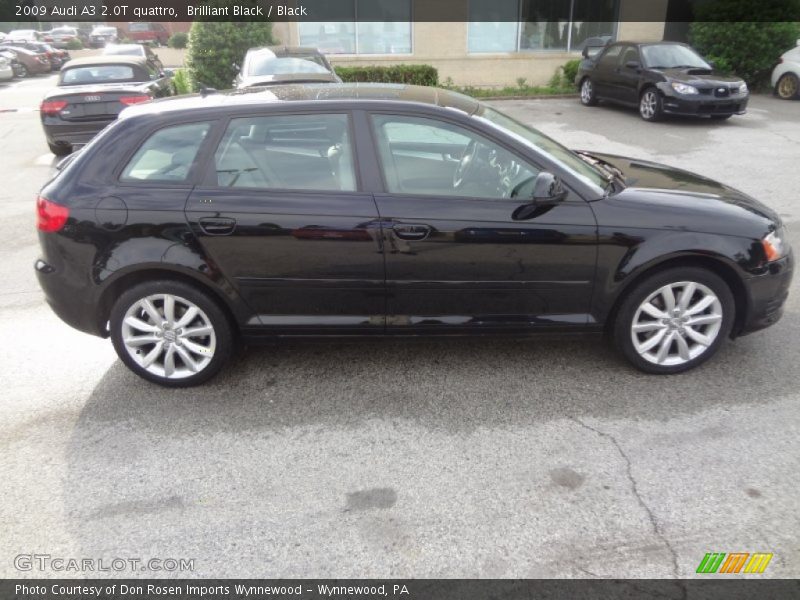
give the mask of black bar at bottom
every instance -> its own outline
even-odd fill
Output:
[[[397,579],[387,580],[283,579],[269,580],[247,579],[171,579],[149,580],[125,579],[54,579],[0,580],[0,600],[330,600],[375,600],[387,598],[394,600],[535,600],[564,599],[575,600],[601,598],[605,600],[655,598],[666,600],[742,600],[754,598],[761,600],[800,598],[800,580],[759,580],[751,578],[734,578],[722,579],[712,575],[707,579],[673,580],[470,580]]]

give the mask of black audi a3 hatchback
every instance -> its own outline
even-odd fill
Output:
[[[745,114],[750,95],[746,83],[740,78],[716,73],[710,64],[688,45],[674,42],[645,43],[631,42],[619,42],[610,45],[593,55],[591,47],[584,48],[584,58],[579,67],[575,82],[580,92],[581,103],[590,107],[602,100],[638,108],[640,116],[647,121],[658,121],[666,115],[702,116],[725,120],[735,114]]]
[[[581,332],[610,335],[623,355],[638,368],[651,373],[678,373],[710,359],[724,340],[769,326],[779,319],[792,277],[793,259],[778,215],[751,197],[703,177],[647,161],[569,150],[528,126],[466,96],[432,88],[386,85],[299,85],[163,100],[132,107],[68,162],[39,192],[37,212],[42,255],[34,267],[49,304],[64,321],[83,332],[110,337],[121,360],[138,375],[165,386],[200,384],[219,371],[239,341],[254,342],[290,336],[399,336]]]

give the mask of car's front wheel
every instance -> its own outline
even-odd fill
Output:
[[[800,98],[800,78],[793,73],[787,73],[781,76],[776,85],[775,92],[779,98],[787,100],[796,98]]]
[[[679,373],[695,367],[713,356],[730,332],[734,321],[735,303],[732,293],[724,280],[710,270],[692,267],[670,269],[657,273],[641,282],[626,296],[619,309],[614,327],[614,337],[616,345],[630,362],[642,371],[659,374]]]
[[[582,80],[580,88],[580,95],[581,103],[586,106],[593,106],[597,104],[597,99],[593,82],[588,76]]]
[[[656,88],[651,87],[644,90],[640,98],[639,108],[640,116],[646,121],[657,121],[663,119],[663,108],[661,96]]]
[[[140,284],[122,294],[113,306],[110,317],[111,337],[115,350],[125,365],[138,375],[150,381],[169,387],[187,387],[203,383],[215,375],[229,359],[233,351],[234,339],[231,324],[218,304],[208,295],[185,283],[165,280]]]

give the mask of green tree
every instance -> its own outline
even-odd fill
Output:
[[[190,79],[197,90],[201,85],[218,89],[230,88],[247,51],[250,48],[274,44],[271,23],[255,21],[228,22],[194,21],[189,36],[187,58]],[[209,2],[208,6],[227,6],[229,2]],[[237,2],[246,5],[251,4],[255,6],[256,2]]]
[[[748,0],[713,0],[706,3],[695,4],[695,21],[690,27],[690,40],[699,52],[714,62],[717,68],[740,75],[751,87],[757,87],[768,81],[771,70],[780,55],[794,46],[799,33],[796,21],[800,18],[800,0],[762,0],[755,2]]]

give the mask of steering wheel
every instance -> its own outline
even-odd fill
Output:
[[[475,140],[471,140],[468,144],[453,175],[453,187],[457,189],[463,185],[467,179],[467,177],[475,168],[477,161],[478,144]]]

